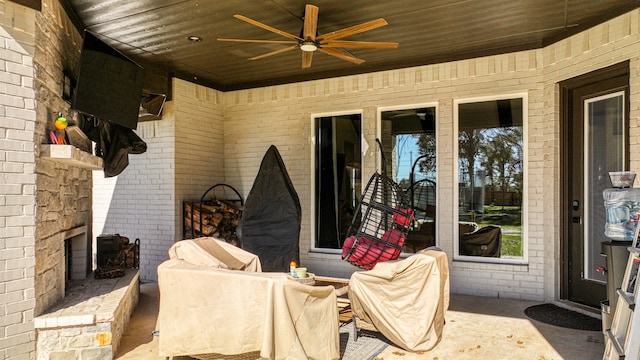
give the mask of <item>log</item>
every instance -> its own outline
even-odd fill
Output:
[[[228,242],[239,243],[235,234],[236,227],[240,224],[242,215],[242,206],[227,200],[212,200],[204,203],[194,202],[184,202],[183,208],[185,233],[190,233],[190,236],[213,236],[225,239]]]
[[[185,227],[193,229],[198,232],[199,232],[204,235],[210,236],[214,234],[216,230],[216,227],[210,225],[206,225],[201,227],[199,223],[192,224],[190,219],[184,219],[185,223]]]
[[[242,212],[243,208],[242,206],[231,201],[225,200],[218,200],[222,203],[226,205],[225,210],[226,211],[231,211],[231,209],[235,210],[235,212]]]

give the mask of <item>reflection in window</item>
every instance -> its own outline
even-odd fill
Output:
[[[458,198],[459,232],[458,255],[519,259],[523,259],[523,223],[522,219],[523,181],[523,98],[462,103],[458,103]]]
[[[404,252],[414,252],[436,244],[436,110],[434,106],[409,109],[381,111],[381,141],[386,162],[382,169],[391,177],[405,190],[415,212],[415,221],[406,239]]]
[[[316,142],[314,151],[315,161],[315,248],[336,249],[341,249],[361,194],[361,114],[349,115],[318,117],[314,119],[315,138]]]

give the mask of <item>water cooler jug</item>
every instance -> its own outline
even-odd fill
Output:
[[[605,257],[607,299],[601,302],[601,307],[603,327],[603,331],[610,329],[617,301],[617,295],[616,290],[621,286],[629,254],[627,248],[632,245],[632,240],[635,235],[640,213],[640,188],[612,188],[604,190],[603,195],[606,214],[606,220],[604,232],[609,241],[601,242],[601,255]]]

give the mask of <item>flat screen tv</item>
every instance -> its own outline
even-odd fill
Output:
[[[80,66],[77,84],[72,104],[73,109],[91,116],[134,130],[137,126],[144,76],[144,69],[140,66],[119,52],[102,41],[90,32],[86,30],[80,60]]]

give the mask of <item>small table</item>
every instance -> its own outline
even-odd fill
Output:
[[[350,301],[346,295],[349,289],[349,279],[320,276],[315,276],[315,286],[323,286],[330,285],[334,286],[337,298],[338,314],[338,319],[340,324],[347,324],[353,320]]]

